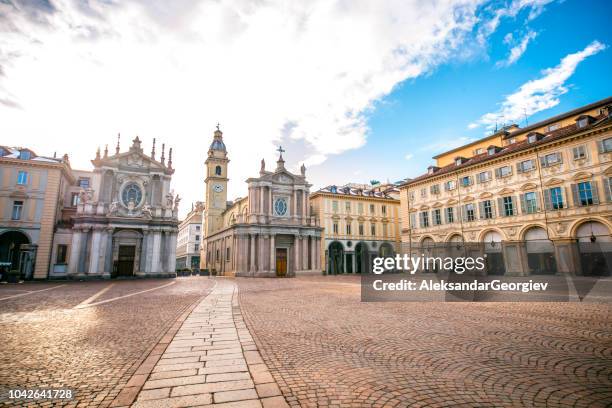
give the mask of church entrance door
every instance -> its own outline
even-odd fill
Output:
[[[133,245],[121,245],[119,246],[117,274],[118,277],[125,276],[132,276],[134,271],[135,249],[137,248]]]
[[[276,248],[276,275],[279,277],[283,277],[287,275],[287,248]]]

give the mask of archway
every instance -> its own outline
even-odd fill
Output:
[[[389,257],[394,256],[394,252],[393,248],[391,244],[387,242],[385,242],[380,245],[379,250],[379,256],[382,257]]]
[[[536,226],[528,229],[524,235],[528,266],[531,274],[538,275],[546,275],[555,274],[557,271],[553,243],[549,240],[545,230],[541,227]]]
[[[29,247],[30,241],[27,235],[19,231],[9,231],[0,235],[0,266],[4,278],[7,271],[16,270],[20,272],[22,278],[31,278],[35,255]]]
[[[341,243],[336,240],[329,245],[328,250],[328,274],[339,274],[344,273],[344,249]]]
[[[421,240],[421,254],[418,254],[419,257],[422,253],[425,257],[430,257],[434,256],[435,242],[431,237],[426,237]],[[430,269],[428,268],[429,264],[427,263],[424,268],[423,266],[422,268],[423,272],[436,272],[435,269]]]
[[[612,239],[608,227],[600,222],[594,221],[589,221],[580,225],[576,231],[576,237],[578,241],[580,260],[583,275],[588,276],[611,276],[612,262]]]
[[[502,247],[502,235],[498,232],[494,230],[486,232],[483,236],[482,241],[484,245],[484,252],[486,256],[486,270],[488,275],[505,275],[505,268]]]
[[[366,243],[360,241],[355,247],[355,263],[356,261],[355,273],[363,273],[367,272],[370,264],[369,257],[369,251]]]

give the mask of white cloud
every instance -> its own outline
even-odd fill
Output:
[[[124,150],[131,139],[139,134],[148,151],[152,137],[174,147],[176,172],[173,186],[183,196],[185,205],[203,197],[203,163],[216,121],[220,121],[231,160],[229,197],[245,194],[245,178],[257,173],[262,155],[269,164],[275,161],[274,145],[285,140],[300,141],[305,151],[286,153],[296,161],[304,161],[308,167],[321,164],[330,156],[363,146],[368,133],[367,116],[373,106],[404,80],[430,73],[435,67],[454,57],[479,25],[483,23],[481,0],[457,0],[407,3],[403,0],[334,2],[319,0],[304,2],[229,0],[221,2],[180,1],[170,2],[160,0],[115,2],[59,0],[52,2],[27,2],[28,6],[15,6],[0,2],[0,126],[6,144],[27,144],[42,154],[69,152],[74,167],[88,169],[98,145],[114,145],[114,134],[121,131]],[[545,2],[541,0],[512,6],[521,9]],[[486,11],[498,15],[491,6]]]
[[[498,124],[516,122],[525,117],[555,106],[560,102],[559,97],[568,91],[566,82],[573,74],[579,64],[587,58],[607,48],[604,44],[594,41],[581,51],[565,56],[556,67],[545,69],[540,78],[526,82],[515,92],[507,96],[497,111],[482,115],[480,119],[468,125],[471,130],[482,125],[491,130]]]
[[[546,5],[553,2],[555,0],[512,0],[506,7],[496,8],[489,6],[490,18],[480,26],[478,37],[479,42],[484,43],[490,34],[496,31],[503,18],[516,18],[522,10],[528,10],[529,12],[526,19],[528,21],[532,20],[542,13]],[[505,39],[507,41],[512,40],[507,35]]]
[[[498,66],[509,66],[515,63],[525,52],[530,41],[534,40],[537,36],[537,32],[530,30],[523,37],[518,44],[514,45],[510,50],[509,56],[505,61],[501,61],[496,64]],[[512,44],[514,39],[511,36],[510,38],[506,37],[504,40],[505,43]]]
[[[415,156],[411,153],[409,153],[405,155],[405,158],[406,160],[410,160]]]

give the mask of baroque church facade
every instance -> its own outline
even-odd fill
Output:
[[[66,275],[71,278],[87,278],[91,277],[106,278],[127,276],[146,277],[176,276],[175,271],[179,197],[170,190],[171,177],[174,172],[172,165],[172,149],[170,149],[167,163],[163,144],[160,160],[155,159],[155,138],[150,156],[143,152],[140,139],[136,136],[127,152],[121,152],[118,139],[115,155],[109,155],[107,147],[102,155],[99,151],[92,163],[95,169],[91,172],[80,172],[83,180],[88,180],[79,186],[78,193],[73,192],[72,200],[75,205],[73,213],[65,216],[66,222],[59,224],[54,239],[57,248],[66,246],[69,253]],[[66,200],[70,199],[70,191],[66,191]]]
[[[228,203],[227,198],[228,170],[229,160],[222,133],[217,126],[206,160],[206,191],[201,258],[201,267],[216,271],[219,275],[259,277],[292,277],[298,274],[321,274],[321,243],[322,229],[310,213],[309,198],[311,185],[306,180],[306,168],[302,165],[300,174],[294,174],[286,170],[281,148],[276,168],[268,171],[262,159],[259,177],[247,178],[248,196]]]

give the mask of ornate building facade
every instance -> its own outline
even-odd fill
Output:
[[[99,150],[92,163],[94,168],[87,183],[81,187],[77,197],[71,196],[76,208],[68,223],[61,224],[56,233],[56,245],[68,245],[69,258],[67,276],[74,278],[139,276],[175,276],[177,221],[179,198],[170,191],[171,176],[174,172],[172,165],[172,149],[170,149],[167,164],[163,145],[159,162],[155,157],[155,139],[150,157],[143,153],[140,140],[136,136],[127,152],[120,152],[119,140],[114,155],[109,155],[106,148],[102,156]]]
[[[407,252],[435,251],[445,245],[458,248],[467,243],[477,244],[473,248],[488,255],[487,272],[491,274],[525,275],[534,274],[562,274],[609,275],[612,268],[612,98],[608,98],[523,128],[513,125],[473,143],[436,156],[436,166],[430,166],[427,173],[401,185],[402,232],[402,251]]]
[[[285,168],[281,150],[276,169],[267,171],[263,159],[258,177],[248,179],[248,196],[231,202],[227,202],[228,167],[229,160],[221,131],[217,128],[206,159],[206,196],[203,227],[205,234],[202,247],[201,257],[203,268],[214,269],[219,275],[232,276],[280,277],[306,273],[321,273],[320,256],[321,229],[310,214],[308,202],[310,184],[306,181],[305,166],[301,166],[301,174],[293,174]]]
[[[327,274],[356,273],[371,272],[371,261],[373,257],[391,255],[399,250],[400,238],[400,204],[398,187],[392,184],[366,185],[349,184],[342,186],[328,186],[313,193],[310,197],[310,207],[324,229],[321,250],[321,260]]]

